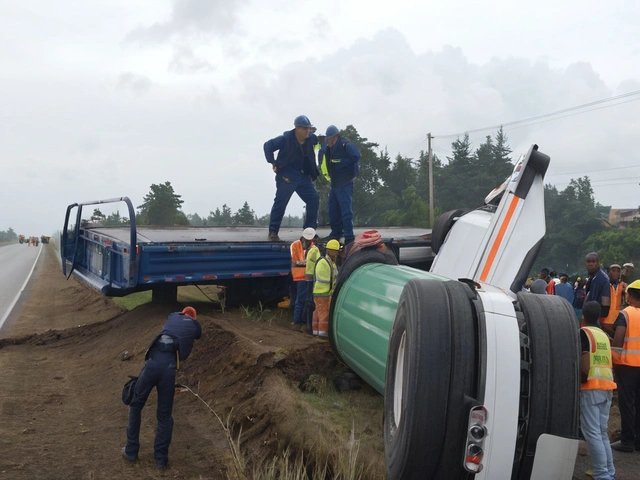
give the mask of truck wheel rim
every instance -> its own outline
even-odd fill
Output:
[[[406,331],[404,331],[401,338],[397,353],[394,381],[394,389],[393,393],[394,405],[394,416],[395,424],[399,425],[401,420],[403,400],[404,369],[404,367],[406,340]]]

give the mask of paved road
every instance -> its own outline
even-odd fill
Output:
[[[42,243],[38,247],[28,246],[25,244],[16,243],[0,247],[0,330],[9,316],[14,305],[18,302],[20,294],[25,287],[41,251],[42,251]]]

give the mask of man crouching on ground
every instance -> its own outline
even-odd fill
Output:
[[[129,422],[126,432],[127,436],[127,445],[122,448],[122,456],[131,462],[136,461],[140,447],[139,440],[139,435],[141,423],[141,412],[152,389],[156,387],[158,396],[157,413],[157,430],[154,445],[154,459],[158,468],[165,468],[168,463],[168,452],[171,441],[173,425],[172,410],[175,391],[175,383],[176,371],[179,367],[181,362],[187,359],[191,352],[195,340],[201,337],[202,329],[200,323],[196,319],[196,310],[189,306],[184,308],[182,312],[175,312],[170,314],[161,332],[150,344],[145,356],[145,365],[140,373],[130,405]]]

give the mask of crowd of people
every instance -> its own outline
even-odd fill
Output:
[[[580,357],[581,389],[580,394],[581,432],[589,448],[593,468],[589,473],[595,480],[612,480],[616,474],[611,449],[628,453],[640,450],[640,280],[634,279],[634,263],[612,264],[602,269],[597,252],[590,252],[585,257],[586,278],[576,277],[572,283],[566,273],[557,274],[552,268],[543,268],[537,278],[528,280],[524,288],[535,294],[554,295],[560,296],[572,305],[580,324]],[[621,436],[611,444],[608,435],[608,421],[613,395],[616,389],[621,421]]]

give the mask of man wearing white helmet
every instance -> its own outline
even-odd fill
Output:
[[[327,239],[339,239],[344,235],[345,245],[354,240],[353,225],[353,213],[352,202],[354,186],[354,180],[359,174],[359,162],[361,155],[355,144],[340,136],[338,128],[334,125],[330,125],[326,131],[326,145],[320,150],[319,157],[323,174],[330,179],[331,185],[328,202],[329,214],[329,220],[331,228],[331,232]]]
[[[306,279],[306,260],[309,249],[313,246],[316,233],[315,229],[309,227],[304,229],[302,236],[291,244],[291,260],[292,258],[291,271],[296,295],[293,324],[302,329],[306,329],[307,322],[303,317],[304,308],[311,282]]]
[[[278,234],[283,217],[289,201],[295,191],[307,207],[303,228],[317,228],[317,221],[319,205],[319,196],[312,182],[317,178],[318,174],[316,163],[314,145],[318,144],[315,129],[306,115],[300,115],[294,119],[294,128],[264,143],[264,152],[267,162],[273,165],[273,170],[276,175],[276,193],[270,215],[269,234],[269,240],[279,240]],[[278,154],[274,157],[276,150]]]

